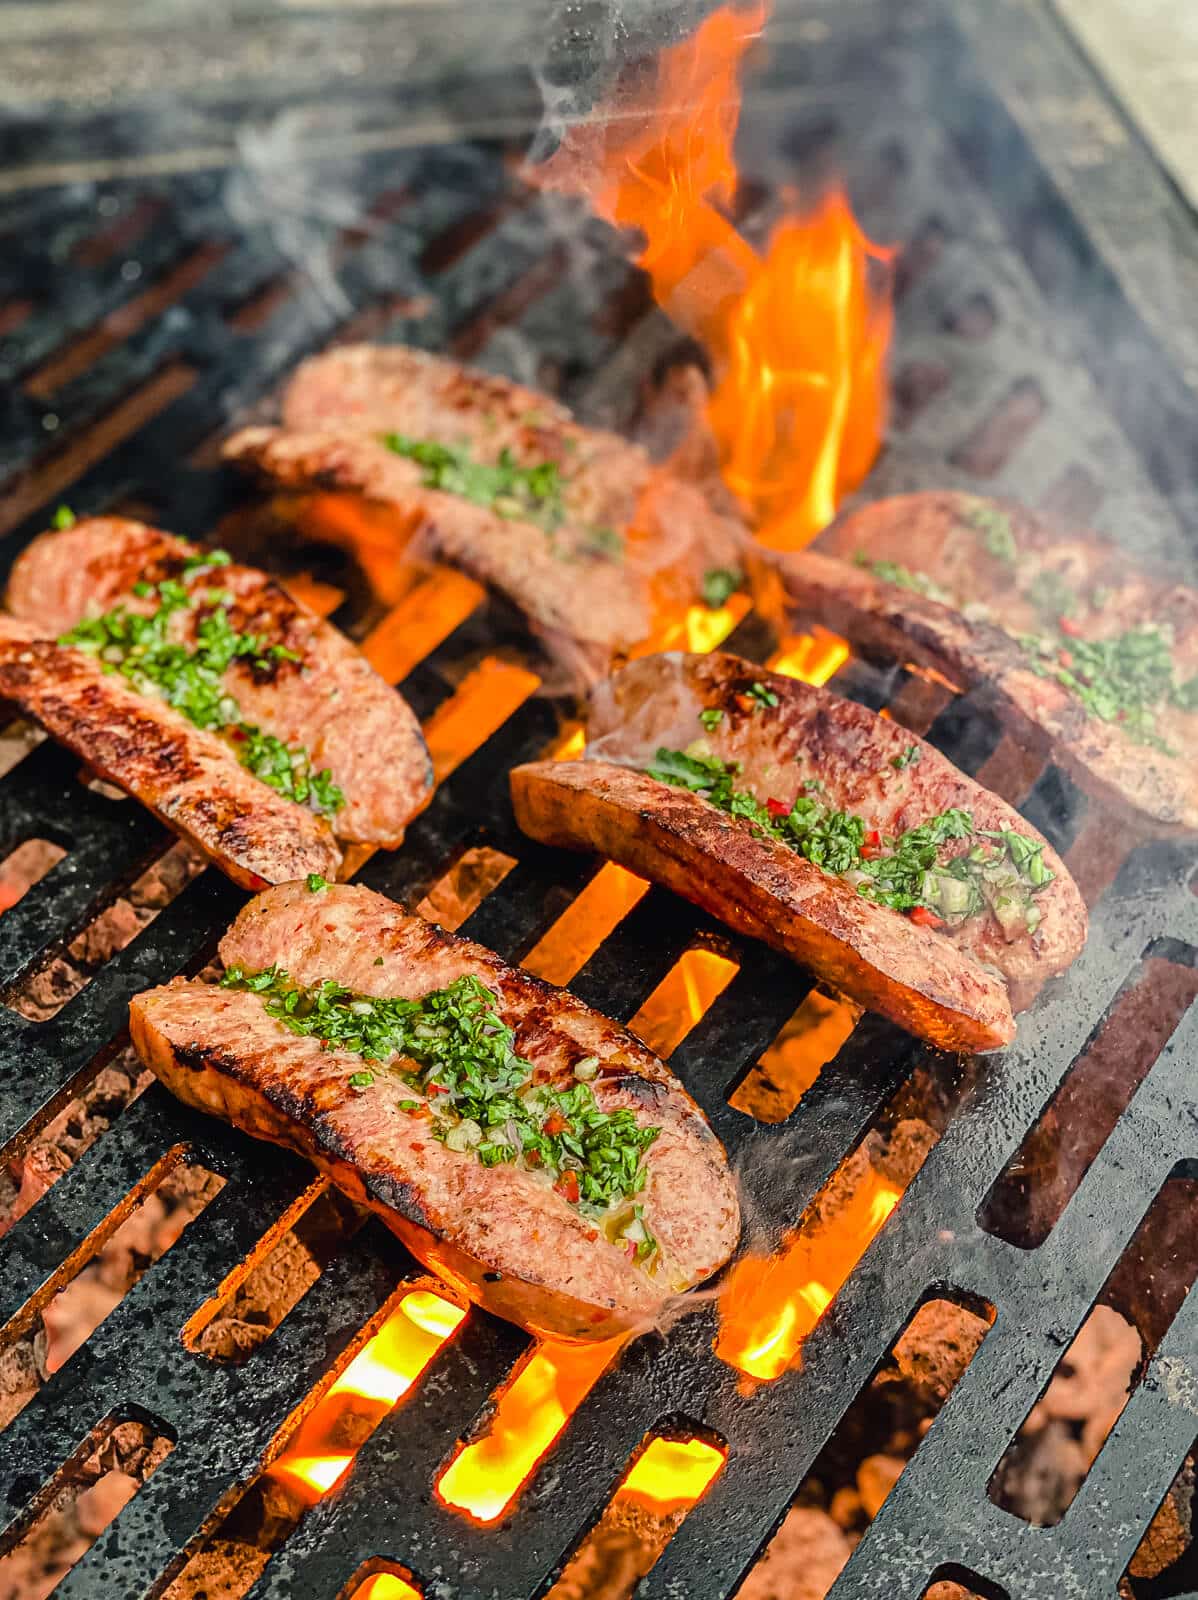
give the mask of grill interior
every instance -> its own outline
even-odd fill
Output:
[[[637,1591],[660,1600],[731,1593],[780,1519],[830,1434],[920,1303],[933,1295],[994,1307],[996,1321],[836,1586],[836,1597],[919,1597],[935,1574],[960,1572],[984,1595],[1110,1597],[1195,1436],[1198,1299],[1183,1299],[1071,1508],[1054,1528],[1029,1528],[988,1497],[993,1471],[1169,1175],[1194,1176],[1196,1013],[1182,1015],[1054,1224],[1031,1249],[992,1222],[990,1192],[1147,955],[1194,966],[1198,933],[1189,848],[1125,841],[1057,768],[1029,771],[978,695],[930,694],[898,665],[852,660],[832,687],[907,720],[1046,831],[1096,903],[1087,951],[1024,1021],[1011,1051],[970,1065],[945,1132],[803,1349],[802,1367],[749,1395],[713,1350],[716,1306],[706,1301],[664,1336],[642,1339],[600,1380],[499,1525],[481,1528],[437,1501],[432,1483],[528,1345],[524,1335],[475,1311],[361,1449],[351,1475],[305,1517],[252,1590],[254,1599],[342,1596],[372,1559],[409,1569],[428,1596],[536,1596],[597,1519],[645,1436],[679,1429],[718,1439],[729,1459]],[[1090,519],[1136,548],[1186,561],[1197,445],[1183,333],[1166,359],[1155,307],[1125,289],[1147,244],[1100,222],[1131,185],[1166,218],[1184,276],[1194,255],[1188,217],[1060,36],[1020,5],[860,4],[781,11],[770,56],[748,86],[741,140],[746,230],[763,225],[779,183],[845,171],[862,221],[874,237],[901,240],[893,434],[869,493],[951,483]],[[513,135],[337,153],[318,172],[359,198],[358,225],[306,222],[332,276],[323,293],[290,262],[276,218],[245,225],[239,174],[219,169],[9,192],[0,206],[0,359],[9,387],[1,444],[8,561],[63,497],[79,512],[130,505],[184,534],[207,536],[248,497],[213,466],[213,441],[263,404],[293,362],[332,339],[394,337],[553,387],[589,420],[634,427],[641,382],[678,342],[607,230],[536,200],[511,174],[527,136]],[[152,1085],[0,1242],[0,1328],[13,1340],[170,1163],[191,1159],[225,1180],[220,1193],[0,1436],[0,1490],[14,1529],[90,1429],[109,1419],[143,1421],[174,1441],[170,1454],[56,1590],[61,1596],[150,1595],[254,1474],[280,1427],[329,1372],[358,1348],[418,1265],[374,1222],[345,1244],[259,1352],[242,1365],[219,1365],[184,1348],[182,1328],[271,1233],[285,1228],[312,1185],[305,1164],[193,1115]],[[472,845],[503,851],[517,862],[462,930],[518,960],[586,886],[596,866],[538,850],[513,829],[505,773],[552,743],[565,708],[538,689],[534,649],[502,605],[459,587],[444,628],[426,629],[436,584],[386,608],[355,590],[326,551],[317,594],[434,727],[459,729],[434,799],[398,853],[369,859],[360,880],[413,906]],[[777,1241],[918,1072],[946,1082],[959,1068],[868,1015],[782,1123],[760,1124],[727,1101],[811,988],[807,975],[651,889],[586,963],[570,985],[588,1003],[625,1020],[696,942],[731,953],[739,970],[671,1057],[741,1171],[764,1240]],[[39,837],[67,852],[0,920],[0,977],[9,990],[60,951],[170,845],[138,807],[83,785],[69,756],[43,744],[0,779],[0,851]],[[0,1140],[10,1161],[119,1046],[130,995],[205,962],[242,896],[206,870],[46,1022],[0,1008]],[[1081,99],[1119,131],[1081,160],[1052,107]],[[728,642],[759,657],[770,638],[751,614]],[[1005,77],[1024,84],[1016,115],[1000,91]],[[511,710],[494,728],[497,682]],[[506,101],[518,125],[528,86]]]

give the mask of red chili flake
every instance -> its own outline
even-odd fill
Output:
[[[873,859],[881,853],[882,841],[880,831],[876,829],[867,832],[864,836],[860,854],[863,859]]]
[[[570,1168],[561,1173],[553,1188],[571,1204],[577,1203],[580,1195],[579,1184],[577,1174]]]
[[[750,696],[739,692],[732,697],[737,708],[746,713],[751,713],[754,708],[754,703]]]
[[[1057,620],[1061,632],[1072,638],[1082,638],[1082,629],[1079,623],[1069,617],[1062,616]]]
[[[584,1236],[588,1242],[596,1242],[599,1237],[598,1230],[592,1228],[584,1231]]]
[[[324,926],[325,931],[334,932],[336,931],[336,923],[326,923]]]
[[[535,1167],[542,1165],[542,1157],[539,1151],[535,1149],[530,1149],[525,1154],[524,1158],[527,1165]]]
[[[1068,650],[1063,648],[1058,651],[1058,660],[1061,666],[1067,669],[1072,667],[1073,663],[1073,654]]]
[[[429,1094],[445,1094],[450,1091],[444,1086],[434,1081],[430,1080],[426,1085],[426,1092]]]
[[[543,1132],[550,1136],[555,1136],[569,1130],[571,1126],[566,1118],[555,1110],[547,1119],[543,1125]]]
[[[944,920],[929,909],[923,906],[916,906],[910,910],[908,914],[911,921],[918,925],[933,928],[939,928],[944,926]]]
[[[791,807],[781,800],[774,798],[767,798],[766,806],[770,816],[778,819],[790,815]]]

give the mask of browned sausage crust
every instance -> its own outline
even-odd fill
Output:
[[[136,693],[119,675],[104,673],[91,655],[35,637],[36,629],[0,616],[0,696],[31,716],[103,777],[120,785],[168,824],[196,844],[238,884],[251,889],[313,873],[334,876],[342,858],[327,821],[263,784],[243,767],[225,741],[194,726],[165,703]]]
[[[201,555],[199,546],[127,519],[96,518],[39,537],[17,558],[6,597],[11,612],[52,638],[119,605],[135,613],[151,614],[159,604],[158,596],[134,594],[134,585],[180,581],[194,597],[219,590],[231,629],[257,637],[266,656],[277,646],[280,655],[266,668],[238,658],[229,665],[222,682],[247,721],[310,755],[313,771],[327,770],[346,800],[331,820],[339,838],[394,848],[432,788],[431,767],[419,724],[403,698],[376,674],[358,650],[334,628],[306,610],[264,572],[234,562],[189,575],[186,564]],[[201,603],[172,615],[169,637],[194,648],[197,625],[212,608]]]
[[[580,645],[592,666],[605,667],[612,653],[647,638],[658,602],[684,603],[697,597],[706,570],[737,565],[742,529],[713,510],[698,489],[651,465],[645,452],[614,434],[581,426],[557,403],[533,391],[437,357],[400,347],[356,346],[318,356],[300,366],[283,399],[283,429],[247,428],[227,442],[226,457],[288,488],[349,490],[392,505],[435,554],[507,594],[542,633]],[[562,519],[554,529],[426,484],[424,467],[386,447],[382,439],[393,432],[417,441],[467,449],[473,462],[494,464],[504,456],[527,467],[548,463],[560,474]]]
[[[586,760],[570,763],[540,762],[517,768],[512,775],[513,800],[519,825],[544,843],[598,851],[674,890],[741,931],[762,939],[813,968],[846,993],[935,1043],[954,1048],[985,1049],[1008,1043],[1014,1032],[1012,1010],[1026,1007],[1047,978],[1067,967],[1084,945],[1087,915],[1079,894],[1058,856],[1016,812],[956,770],[938,751],[868,709],[726,655],[650,657],[632,664],[599,687],[593,698]],[[864,818],[867,828],[891,838],[955,807],[970,812],[975,830],[1015,831],[1041,847],[1043,863],[1055,877],[1036,896],[1039,926],[1012,937],[987,913],[941,928],[925,926],[861,896],[852,882],[831,874],[701,796],[648,777],[658,748],[686,750],[701,736],[705,753],[740,765],[738,785],[787,810],[804,787],[817,780],[828,807]],[[719,714],[709,727],[700,726],[699,711]]]
[[[653,1325],[671,1296],[711,1275],[732,1253],[739,1231],[739,1207],[724,1153],[697,1107],[660,1061],[626,1030],[484,949],[410,915],[382,896],[354,886],[312,892],[293,883],[267,892],[247,905],[220,946],[225,963],[256,973],[283,964],[292,982],[308,989],[331,978],[358,996],[419,998],[472,973],[497,997],[500,1017],[515,1033],[515,1049],[534,1066],[537,1083],[571,1084],[579,1062],[598,1062],[591,1089],[601,1110],[629,1109],[639,1125],[661,1129],[644,1156],[647,1181],[638,1198],[660,1248],[652,1266],[638,1264],[541,1176],[516,1164],[484,1166],[470,1150],[454,1150],[430,1135],[428,1122],[399,1107],[415,1091],[398,1075],[411,1061],[375,1066],[370,1084],[353,1087],[348,1080],[364,1063],[358,1054],[291,1033],[267,1014],[258,994],[181,980],[138,997],[131,1007],[131,1033],[141,1056],[181,1099],[308,1156],[352,1197],[376,1211],[422,1261],[479,1304],[538,1333],[573,1339],[605,1338]]]
[[[1153,709],[1154,739],[1137,739],[1128,720],[1103,720],[1054,675],[1058,664],[1070,668],[1074,640],[1109,641],[1130,631],[1148,629],[1164,639],[1179,682],[1198,675],[1198,590],[1130,570],[1127,553],[1089,533],[1065,536],[1015,504],[946,491],[892,498],[842,517],[820,540],[819,548],[778,558],[796,609],[868,647],[937,671],[962,688],[984,683],[994,689],[997,707],[1020,739],[1053,752],[1086,790],[1155,831],[1198,830],[1198,712],[1166,697]],[[1051,637],[1059,647],[1047,666],[1021,646],[1016,636]]]

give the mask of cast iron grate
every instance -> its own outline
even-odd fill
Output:
[[[1071,1508],[1055,1528],[1030,1528],[997,1507],[985,1492],[993,1469],[1167,1176],[1198,1153],[1192,1070],[1198,1014],[1183,1018],[1043,1245],[1024,1252],[977,1225],[978,1208],[1144,952],[1163,939],[1198,949],[1191,853],[1162,844],[1086,866],[1109,824],[1052,768],[1007,787],[1102,892],[1085,957],[1034,1010],[1010,1053],[977,1065],[974,1089],[804,1348],[802,1368],[746,1397],[712,1349],[716,1310],[709,1302],[662,1338],[643,1339],[600,1381],[500,1524],[481,1529],[436,1501],[433,1480],[528,1344],[518,1331],[473,1312],[412,1392],[365,1443],[347,1480],[305,1517],[252,1592],[255,1598],[337,1596],[369,1557],[408,1567],[430,1596],[537,1595],[595,1520],[646,1433],[676,1424],[711,1432],[729,1447],[727,1464],[638,1591],[665,1600],[732,1592],[834,1427],[920,1301],[936,1290],[989,1301],[997,1321],[836,1586],[836,1596],[919,1596],[934,1572],[959,1568],[1018,1600],[1109,1596],[1196,1434],[1198,1298],[1185,1299]],[[328,174],[361,197],[363,228],[323,235],[339,291],[324,300],[303,289],[272,228],[235,225],[224,174],[116,181],[97,193],[86,185],[6,201],[0,231],[18,235],[0,292],[0,354],[10,386],[2,443],[8,559],[64,496],[81,512],[130,502],[193,535],[207,532],[240,494],[211,469],[210,442],[268,393],[296,359],[334,336],[402,338],[504,366],[538,353],[539,372],[592,418],[628,423],[638,382],[677,337],[645,300],[604,229],[566,230],[511,178],[498,143],[479,141],[342,160]],[[743,135],[746,168],[768,190],[801,163],[838,162],[874,236],[910,238],[900,277],[897,431],[871,491],[950,480],[1085,512],[1136,544],[1177,552],[1193,501],[1193,423],[1180,413],[1184,386],[1118,282],[1119,242],[1088,232],[1085,188],[1070,206],[1001,99],[969,84],[972,6],[952,26],[921,4],[894,15],[869,0],[852,9],[807,6],[748,97]],[[0,1243],[0,1326],[12,1332],[158,1160],[182,1148],[226,1179],[224,1190],[0,1437],[0,1495],[14,1520],[93,1426],[112,1413],[153,1417],[177,1440],[166,1461],[58,1588],[62,1596],[147,1595],[258,1466],[279,1426],[415,1266],[373,1223],[344,1247],[251,1363],[225,1368],[184,1350],[181,1327],[309,1185],[304,1165],[191,1114],[152,1087]],[[709,1113],[774,1236],[793,1223],[925,1057],[913,1041],[868,1016],[784,1123],[764,1127],[728,1107],[727,1097],[808,991],[806,976],[758,947],[733,945],[740,971],[677,1050],[671,1063]],[[363,881],[414,904],[465,846],[485,842],[518,862],[465,928],[511,958],[528,949],[594,870],[535,849],[513,831],[503,774],[548,744],[559,720],[550,700],[530,696],[445,779],[399,853],[370,860]],[[64,753],[41,746],[0,781],[0,849],[38,835],[68,854],[0,923],[0,975],[9,987],[62,946],[167,846],[137,809],[84,788]],[[241,897],[206,871],[48,1023],[0,1010],[0,1137],[6,1157],[19,1151],[80,1076],[119,1041],[129,995],[204,961]],[[625,1019],[699,936],[723,937],[665,894],[650,890],[572,982],[587,1001]],[[513,645],[512,620],[486,601],[402,680],[423,719],[444,705],[483,652]],[[963,765],[999,780],[1004,743],[980,696],[942,708],[930,734]],[[1097,93],[1055,34],[1009,5],[1006,68],[1052,60],[1060,95]],[[851,662],[835,685],[876,705],[898,701],[906,674]],[[1122,387],[1112,381],[1111,342],[1067,301],[1097,279],[1116,314]],[[1108,155],[1120,174],[1161,186],[1145,155],[1126,140]],[[929,123],[930,85],[952,70],[942,123]],[[1054,234],[1070,246],[1049,274],[1035,243]],[[381,620],[346,607],[337,619],[362,632]],[[761,638],[749,618],[733,644]]]

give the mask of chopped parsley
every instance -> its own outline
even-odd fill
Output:
[[[966,519],[973,529],[983,536],[987,552],[1009,566],[1015,566],[1018,556],[1018,549],[1010,515],[999,507],[985,501],[976,501],[966,512]]]
[[[558,463],[548,460],[529,467],[520,466],[507,448],[502,451],[496,464],[474,461],[466,447],[416,439],[400,433],[387,433],[382,440],[388,449],[424,467],[423,485],[462,497],[493,510],[502,517],[530,521],[553,534],[565,521],[564,487]]]
[[[772,708],[777,706],[779,702],[777,693],[761,682],[753,682],[747,692],[748,698],[755,703],[756,708]]]
[[[515,1034],[497,1011],[498,997],[471,973],[418,999],[364,997],[329,980],[309,988],[298,987],[278,965],[254,974],[232,965],[221,980],[224,986],[260,994],[267,1013],[294,1033],[318,1038],[324,1048],[349,1051],[376,1067],[403,1061],[415,1068],[395,1074],[411,1093],[398,1101],[401,1111],[430,1118],[430,1134],[454,1151],[471,1152],[485,1167],[511,1163],[544,1173],[559,1194],[585,1214],[603,1218],[606,1231],[640,1261],[657,1250],[638,1205],[629,1205],[645,1185],[644,1155],[661,1130],[639,1125],[631,1109],[601,1110],[589,1085],[600,1067],[596,1057],[583,1058],[574,1068],[574,1081],[562,1089],[536,1082],[533,1065],[515,1051]],[[378,1072],[360,1071],[348,1077],[351,1088],[367,1088],[379,1078]]]
[[[96,655],[105,671],[120,673],[137,692],[162,698],[198,728],[217,732],[230,743],[242,765],[288,798],[324,814],[343,808],[346,799],[327,769],[315,773],[307,750],[288,744],[243,719],[237,702],[224,685],[224,674],[235,661],[246,664],[253,673],[269,677],[283,660],[298,660],[296,654],[282,645],[267,646],[258,635],[236,631],[229,620],[230,595],[212,588],[196,595],[174,578],[155,585],[139,582],[132,591],[139,599],[158,598],[155,611],[145,615],[120,605],[100,616],[83,620],[57,641]],[[197,612],[194,641],[189,645],[170,638],[170,624],[176,612]],[[221,550],[191,557],[183,569],[186,576],[228,564],[230,557]]]
[[[723,708],[716,707],[709,707],[700,711],[699,720],[702,726],[709,731],[713,731],[722,723],[724,716]]]
[[[75,526],[77,519],[72,509],[67,504],[60,504],[56,510],[52,519],[52,525],[55,530],[64,531]]]
[[[736,786],[741,767],[713,756],[660,748],[648,774],[659,781],[689,789],[731,815],[745,819],[759,833],[790,848],[827,873],[849,879],[864,898],[904,913],[918,909],[954,924],[989,907],[1011,938],[1024,928],[1033,932],[1042,918],[1031,897],[1055,878],[1042,859],[1043,844],[1012,831],[997,833],[975,830],[971,812],[953,807],[896,836],[884,837],[858,815],[834,809],[812,792],[800,794],[790,807],[772,799],[763,804],[750,791]],[[968,852],[942,862],[941,847],[967,838],[976,841]]]
[[[328,881],[319,873],[308,873],[306,880],[306,886],[309,893],[317,893],[326,889],[329,887]]]
[[[1157,626],[1144,623],[1106,639],[1090,640],[1061,635],[1051,638],[1034,635],[1018,635],[1018,641],[1028,655],[1031,670],[1039,676],[1052,678],[1075,695],[1092,715],[1105,722],[1118,724],[1135,742],[1175,755],[1156,730],[1156,714],[1169,703],[1187,712],[1198,708],[1198,678],[1179,683],[1176,677],[1167,633]]]
[[[741,588],[745,578],[739,570],[728,568],[713,568],[705,573],[702,582],[702,593],[705,604],[712,609],[718,609],[726,604],[730,597]]]
[[[911,766],[918,765],[922,756],[921,748],[917,745],[911,744],[899,755],[891,758],[890,765],[896,770],[904,770]]]
[[[954,604],[953,596],[942,586],[926,575],[894,562],[883,560],[871,560],[865,552],[858,551],[854,558],[854,564],[868,571],[881,580],[920,594],[926,597],[945,604]]]

